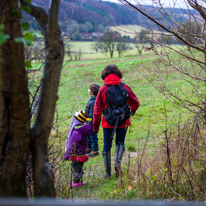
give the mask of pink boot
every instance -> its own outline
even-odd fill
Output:
[[[72,187],[82,187],[83,183],[83,181],[82,181],[79,183],[72,182]]]

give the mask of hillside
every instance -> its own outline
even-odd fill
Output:
[[[68,20],[74,20],[80,24],[84,24],[87,22],[91,22],[93,29],[93,31],[97,30],[100,25],[104,26],[108,26],[108,23],[115,26],[122,25],[138,25],[143,27],[147,27],[147,24],[145,24],[145,17],[140,14],[140,13],[133,11],[127,7],[121,4],[117,4],[110,2],[98,0],[62,0],[60,5],[60,9],[59,18],[60,22],[64,22],[61,24],[66,24],[65,22]],[[48,10],[49,0],[33,0],[32,2],[43,7]],[[175,14],[179,16],[186,12],[181,9],[175,9]],[[149,25],[154,28],[157,27],[150,21],[148,21]],[[167,11],[171,10],[170,8],[166,8]]]
[[[79,23],[84,23],[88,21],[90,22],[96,27],[100,24],[107,24],[105,20],[109,21],[110,23],[115,25],[126,24],[135,24],[139,25],[141,24],[141,20],[136,12],[133,12],[126,7],[120,4],[117,4],[109,2],[105,2],[94,0],[90,0],[86,1],[82,0],[73,1],[69,0],[62,0],[60,6],[60,13],[59,17],[60,21],[63,21],[71,18]],[[49,0],[33,0],[32,2],[43,7],[47,10]]]

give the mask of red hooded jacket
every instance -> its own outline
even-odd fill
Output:
[[[93,130],[94,132],[98,132],[101,119],[101,115],[104,110],[107,106],[106,101],[106,92],[108,89],[108,87],[104,85],[100,87],[100,89],[96,98],[93,115]],[[135,112],[138,108],[140,104],[139,103],[138,99],[134,93],[130,88],[130,87],[125,84],[124,85],[123,87],[128,91],[128,95],[129,95],[127,104],[129,105],[131,110]],[[104,83],[107,85],[113,85],[117,84],[118,86],[121,82],[121,79],[115,74],[110,74],[105,78]],[[111,127],[109,123],[105,121],[105,117],[103,115],[102,122],[102,127],[105,128],[115,128],[113,127],[115,126]],[[131,124],[129,119],[127,119],[125,123],[125,124],[122,125],[117,127],[118,128],[123,128],[127,127]]]

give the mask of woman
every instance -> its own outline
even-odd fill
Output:
[[[94,109],[93,118],[93,131],[98,133],[102,112],[107,108],[106,97],[106,92],[109,88],[109,86],[116,85],[120,85],[123,75],[116,65],[107,65],[102,72],[101,77],[104,81],[104,85],[100,89],[96,98]],[[103,114],[102,123],[104,139],[103,153],[102,154],[104,159],[105,171],[105,178],[111,178],[111,155],[110,151],[112,146],[112,142],[111,135],[113,131],[114,126],[111,126],[111,124],[105,120],[105,116]],[[129,118],[122,125],[118,126],[117,125],[115,142],[116,146],[115,157],[115,171],[117,176],[119,176],[121,169],[121,161],[125,150],[124,143],[127,130],[128,126],[131,124]],[[127,90],[128,94],[128,98],[127,103],[130,107],[131,111],[131,116],[134,115],[140,104],[139,103],[138,99],[134,93],[130,88],[130,87],[123,83],[123,88]]]

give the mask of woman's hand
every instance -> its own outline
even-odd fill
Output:
[[[132,111],[130,112],[130,116],[133,116],[135,113],[136,112]]]

